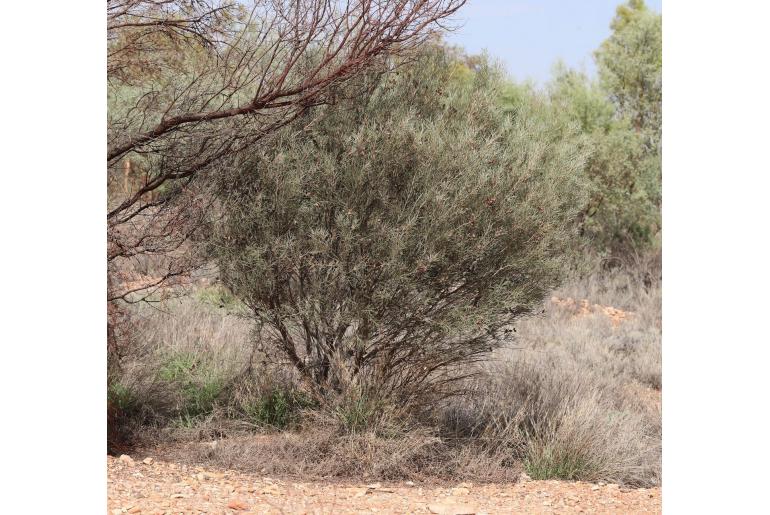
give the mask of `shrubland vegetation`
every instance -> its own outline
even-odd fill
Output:
[[[211,247],[223,283],[246,305],[257,329],[260,347],[291,365],[321,399],[336,394],[367,405],[387,403],[404,409],[453,392],[451,385],[464,377],[468,367],[505,342],[504,331],[522,315],[531,312],[558,283],[572,221],[584,200],[581,170],[585,159],[582,149],[570,144],[569,128],[525,103],[509,115],[501,111],[496,98],[503,79],[483,62],[466,84],[453,76],[451,59],[438,47],[394,73],[373,78],[372,91],[302,116],[221,180],[221,223],[213,225]]]
[[[633,0],[618,8],[611,35],[596,52],[597,80],[560,65],[545,89],[510,82],[488,58],[448,48],[416,27],[406,47],[382,52],[315,91],[317,96],[279,108],[267,126],[245,83],[222,98],[248,110],[209,127],[201,120],[142,141],[142,128],[129,123],[138,106],[154,111],[143,123],[164,125],[160,91],[201,92],[196,83],[212,86],[218,61],[202,47],[194,52],[151,44],[156,69],[128,65],[115,75],[110,123],[116,126],[116,152],[130,140],[143,148],[117,153],[110,164],[115,174],[129,156],[147,170],[144,185],[127,193],[111,186],[111,259],[112,337],[122,341],[111,354],[108,399],[115,415],[111,426],[126,442],[180,441],[175,458],[308,477],[515,479],[523,469],[534,478],[608,480],[647,487],[660,481],[660,68],[660,16]],[[304,65],[290,68],[294,85],[318,60],[321,47],[295,46],[283,39]],[[599,312],[571,309],[582,300],[629,313],[619,322]],[[431,2],[428,21],[462,3]],[[177,67],[194,87],[176,90],[156,81],[178,81]],[[171,107],[206,111],[211,104],[172,100]],[[228,29],[247,14],[236,10],[216,22]],[[161,279],[127,287],[131,273]],[[180,163],[196,168],[193,174],[178,177]],[[135,81],[155,92],[137,96]],[[168,281],[185,276],[186,290]],[[229,139],[226,153],[211,150]],[[256,77],[273,77],[267,66]],[[141,58],[144,47],[128,46]]]

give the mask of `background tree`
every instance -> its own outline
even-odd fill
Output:
[[[592,186],[591,198],[577,220],[582,230],[595,249],[619,258],[653,247],[660,230],[661,188],[661,17],[647,9],[641,0],[632,0],[627,4],[621,5],[611,25],[613,32],[596,53],[599,80],[591,82],[586,75],[557,64],[548,91],[555,115],[565,118],[578,126],[592,147],[592,153],[586,164],[586,171]]]
[[[609,94],[620,115],[629,119],[636,130],[643,132],[649,140],[644,143],[653,151],[659,150],[662,106],[662,17],[648,9],[642,0],[631,0],[617,8],[616,15],[611,24],[612,33],[595,54],[601,85]]]
[[[503,77],[482,59],[471,76],[457,73],[456,63],[443,49],[434,49],[413,65],[383,77],[370,76],[360,81],[380,81],[372,94],[350,98],[331,109],[315,108],[284,128],[272,144],[255,149],[241,166],[221,178],[220,199],[225,218],[214,225],[211,249],[225,284],[246,304],[259,327],[263,348],[287,360],[314,390],[322,394],[349,394],[406,405],[451,391],[451,383],[473,372],[469,366],[503,343],[511,323],[535,308],[559,280],[564,249],[570,240],[570,223],[583,201],[583,149],[564,136],[568,129],[538,103],[521,104],[515,112],[503,113],[497,104]]]

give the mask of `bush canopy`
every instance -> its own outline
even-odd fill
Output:
[[[504,342],[514,320],[534,310],[560,279],[560,262],[569,245],[575,216],[585,201],[584,164],[587,152],[569,123],[562,122],[538,97],[527,97],[512,109],[502,110],[499,101],[504,80],[500,70],[477,58],[472,74],[462,73],[456,57],[443,48],[431,48],[415,63],[402,65],[390,73],[362,78],[353,94],[346,88],[335,106],[312,109],[218,180],[222,216],[212,226],[211,252],[218,262],[223,283],[246,305],[259,328],[257,337],[264,348],[289,361],[313,390],[320,395],[355,393],[356,397],[405,405],[450,393],[456,381],[472,373],[472,365]]]

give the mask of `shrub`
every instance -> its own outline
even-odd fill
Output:
[[[503,83],[500,73],[485,63],[478,64],[472,80],[453,81],[451,60],[441,49],[426,53],[418,63],[381,77],[369,93],[339,91],[340,105],[312,110],[230,173],[221,175],[223,220],[213,223],[210,250],[218,262],[223,282],[247,307],[260,329],[259,341],[293,365],[317,396],[355,391],[370,401],[406,407],[430,396],[451,394],[453,382],[469,372],[468,365],[486,358],[510,323],[536,307],[561,278],[561,256],[572,235],[568,227],[582,201],[583,150],[564,134],[570,132],[535,101],[506,114],[500,110],[496,98]]]

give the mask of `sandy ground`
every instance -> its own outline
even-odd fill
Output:
[[[409,483],[350,483],[296,482],[225,470],[216,470],[157,461],[150,458],[136,462],[128,456],[118,458],[108,457],[108,514],[115,515],[126,513],[157,514],[355,514],[365,513],[410,514],[480,514],[600,513],[604,514],[661,513],[661,489],[625,489],[617,485],[551,481],[522,481],[515,484],[491,484],[477,485],[466,483],[450,486],[421,485]]]

